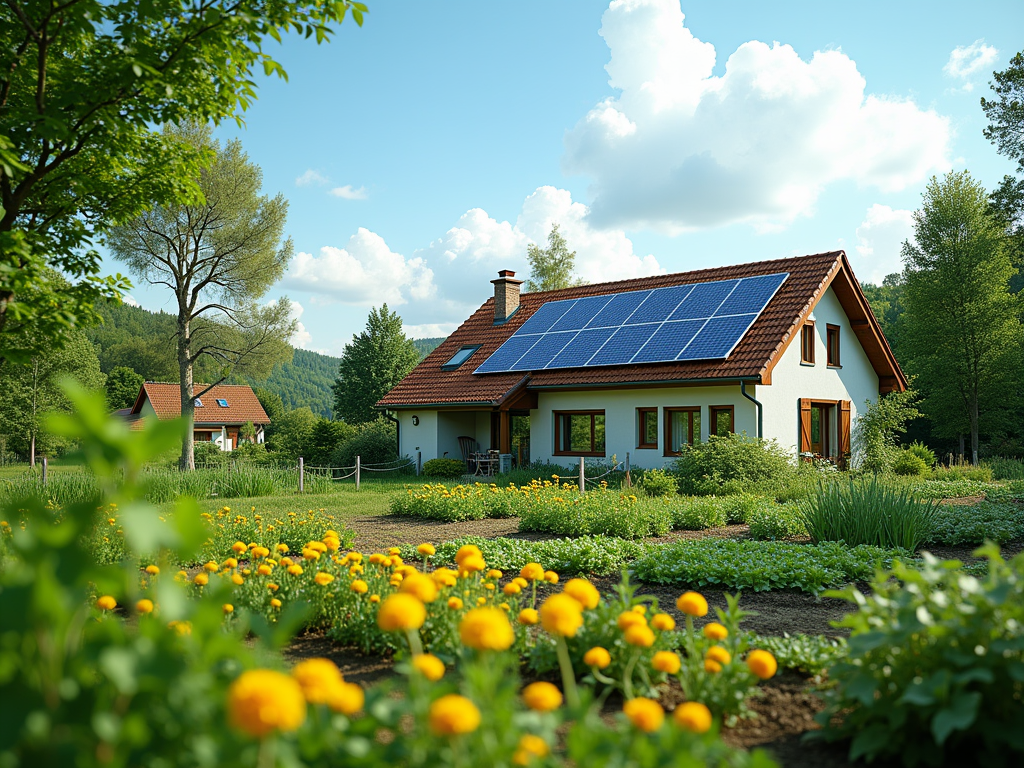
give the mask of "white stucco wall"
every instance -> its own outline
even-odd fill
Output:
[[[462,459],[462,454],[458,439],[461,435],[474,437],[482,450],[488,450],[490,441],[490,412],[470,411],[439,411],[425,408],[421,409],[405,409],[396,414],[399,421],[401,454],[415,459],[418,451],[423,462],[436,458],[442,458],[447,451],[447,458]],[[419,425],[412,425],[413,415],[419,418]]]

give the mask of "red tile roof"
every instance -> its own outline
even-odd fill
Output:
[[[494,298],[488,299],[477,311],[376,404],[380,407],[474,404],[496,406],[526,378],[528,389],[596,386],[745,379],[770,384],[771,370],[793,337],[795,329],[811,311],[816,302],[836,277],[841,278],[843,291],[836,291],[872,364],[890,388],[905,389],[906,382],[851,271],[844,252],[835,252],[575,287],[553,291],[522,294],[520,308],[502,325],[494,325]],[[545,302],[597,295],[770,274],[788,271],[789,277],[727,359],[627,365],[509,373],[473,374],[474,370],[508,338]],[[462,346],[482,345],[460,368],[450,372],[441,368]]]
[[[194,424],[241,425],[251,421],[254,425],[269,424],[270,420],[250,386],[246,385],[218,384],[200,396],[202,404],[195,407]],[[164,420],[178,418],[181,414],[180,388],[178,383],[145,382],[131,411],[132,416],[138,416],[146,399],[151,403],[159,419]],[[207,389],[207,385],[194,384],[194,392],[200,393]],[[218,399],[226,400],[229,406],[223,407],[217,403]]]

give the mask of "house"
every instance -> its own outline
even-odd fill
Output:
[[[255,442],[264,443],[264,431],[270,420],[251,387],[245,385],[219,384],[206,391],[208,385],[194,384],[194,391],[203,394],[195,399],[193,434],[195,442],[214,442],[224,451],[229,451],[239,445],[241,427],[251,422],[255,429]],[[141,420],[154,415],[162,421],[181,417],[180,385],[176,383],[144,382],[132,408],[116,412],[133,424],[133,428],[141,427]]]
[[[851,426],[866,402],[888,392],[905,390],[907,383],[843,252],[828,253],[533,293],[519,293],[522,282],[506,269],[493,281],[494,295],[376,404],[398,419],[401,453],[422,458],[463,457],[459,437],[472,437],[482,449],[495,449],[522,462],[562,462],[578,456],[623,458],[628,451],[632,467],[661,467],[678,455],[685,444],[734,431],[775,440],[794,453],[845,463],[851,451]]]

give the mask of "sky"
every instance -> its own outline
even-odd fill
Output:
[[[264,299],[291,298],[298,323],[293,345],[336,355],[364,328],[369,309],[387,302],[413,338],[448,335],[494,292],[490,282],[502,268],[528,278],[527,245],[545,242],[552,225],[560,224],[584,280],[595,282],[845,249],[859,279],[873,283],[900,269],[900,244],[913,236],[913,215],[929,177],[965,168],[989,189],[1014,168],[982,135],[986,121],[978,103],[992,77],[1023,46],[1024,2],[729,2],[664,0],[469,2],[367,1],[370,10],[361,29],[348,18],[328,45],[294,35],[266,46],[288,72],[288,80],[258,77],[259,99],[244,116],[244,127],[225,123],[215,133],[222,140],[237,138],[263,173],[264,192],[289,199],[288,232],[295,251],[284,277]],[[150,310],[173,308],[168,292],[136,282],[130,299]],[[108,272],[124,268],[108,258]]]

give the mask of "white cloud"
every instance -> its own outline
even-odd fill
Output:
[[[992,65],[997,59],[998,51],[995,47],[984,44],[984,39],[980,39],[968,46],[958,46],[951,52],[943,71],[951,77],[966,81],[973,75]],[[965,82],[961,89],[968,91],[973,90],[973,83]]]
[[[387,303],[393,307],[414,300],[429,299],[434,293],[433,273],[418,256],[410,259],[391,251],[381,236],[361,227],[344,248],[325,246],[321,248],[318,256],[301,252],[294,257],[284,279],[285,284],[323,296],[329,300],[367,306]]]
[[[122,294],[122,302],[127,305],[134,307],[141,307],[140,303],[132,296],[129,294]]]
[[[601,34],[610,48],[609,84],[621,92],[600,102],[567,133],[564,171],[590,177],[593,223],[603,226],[652,227],[672,233],[742,222],[764,229],[777,229],[801,215],[809,215],[820,193],[829,184],[846,180],[888,192],[900,190],[949,165],[949,120],[906,99],[865,94],[866,84],[854,61],[839,51],[818,51],[806,62],[788,45],[746,42],[728,57],[723,76],[712,75],[717,55],[713,45],[699,40],[686,28],[678,0],[615,0],[604,14]]]
[[[296,186],[323,185],[327,184],[329,179],[314,169],[307,169],[303,174],[296,178],[295,182]]]
[[[302,349],[309,349],[309,345],[312,340],[312,335],[300,321],[304,311],[304,307],[298,302],[294,301],[290,301],[290,306],[289,319],[296,321],[295,328],[289,340],[291,346]],[[276,298],[267,302],[268,306],[276,306],[278,302]]]
[[[901,271],[902,267],[900,256],[903,241],[913,240],[913,211],[898,209],[876,203],[867,210],[865,218],[856,231],[857,243],[854,253],[850,254],[851,264],[859,280],[879,285],[888,274]]]
[[[457,323],[426,323],[422,324],[414,325],[403,324],[403,333],[408,337],[413,339],[446,337],[452,333],[457,327]]]
[[[362,200],[367,199],[368,193],[365,187],[353,188],[352,184],[340,187],[336,187],[330,190],[330,195],[349,200]]]

